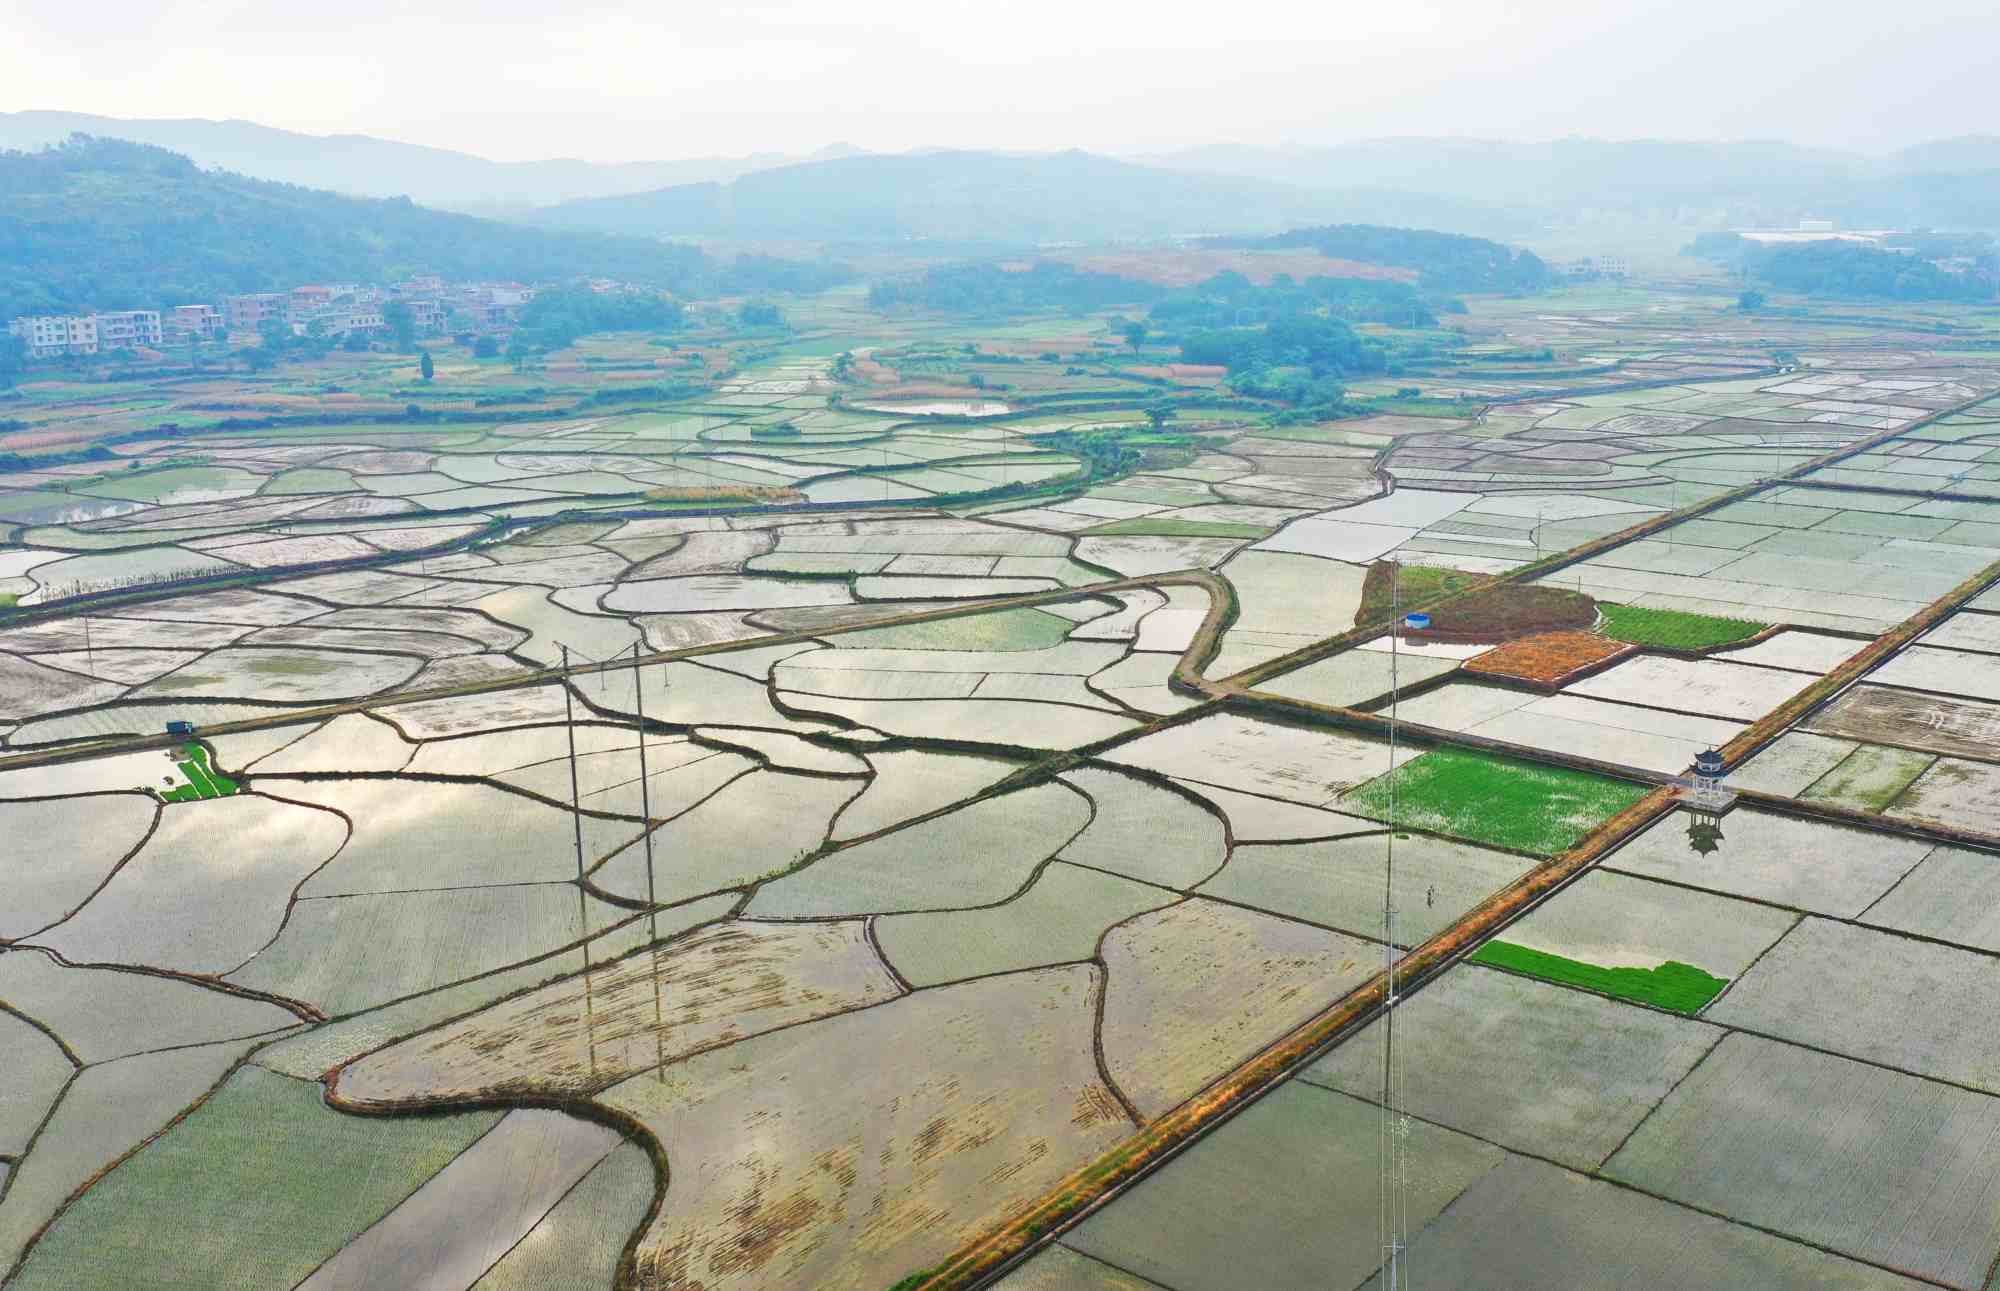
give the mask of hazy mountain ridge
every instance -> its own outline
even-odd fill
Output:
[[[421,204],[452,208],[534,207],[569,200],[730,178],[757,169],[801,159],[776,153],[604,164],[567,159],[504,163],[462,152],[356,134],[311,135],[240,120],[132,120],[64,112],[28,111],[0,114],[0,149],[35,150],[59,143],[73,133],[130,140],[179,152],[201,166],[256,178],[366,197],[406,196]]]
[[[1146,158],[1160,167],[1252,178],[1283,177],[1313,191],[1370,187],[1484,201],[1526,215],[1594,208],[1659,213],[1680,209],[1709,214],[1725,209],[1743,221],[1788,219],[1809,213],[1839,217],[1851,223],[1926,221],[1957,224],[1986,220],[2000,198],[2000,137],[1975,135],[1929,142],[1880,156],[1771,141],[1596,140],[1583,138],[1530,142],[1452,138],[1396,138],[1317,148],[1285,149],[1223,143]]]
[[[64,147],[37,153],[0,153],[0,320],[18,314],[219,301],[224,294],[281,289],[311,281],[383,281],[420,271],[461,279],[549,279],[599,275],[688,291],[705,290],[730,271],[694,248],[599,234],[544,230],[426,209],[405,200],[362,199],[198,168],[189,159],[159,148],[117,140],[79,139]]]
[[[1441,225],[1457,230],[1505,233],[1514,222],[1492,208],[1466,200],[1387,192],[1312,192],[1277,180],[1168,170],[1076,150],[1037,154],[939,150],[904,154],[873,154],[759,170],[728,182],[677,186],[648,193],[568,203],[537,213],[536,221],[554,226],[653,235],[883,239],[944,238],[1022,244],[1265,232],[1336,219]]]

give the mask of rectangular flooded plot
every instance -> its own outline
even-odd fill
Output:
[[[1701,839],[1688,833],[1690,817],[1677,811],[1659,820],[1634,840],[1605,859],[1605,867],[1839,917],[1856,917],[1913,868],[1931,847],[1927,842],[1739,807],[1722,818],[1720,845],[1705,851],[1692,845]]]
[[[1177,1291],[1235,1291],[1355,1286],[1380,1263],[1376,1220],[1381,1120],[1379,1110],[1364,1102],[1294,1081],[1274,1091],[1073,1230],[1065,1244]],[[1460,1192],[1504,1159],[1500,1149],[1417,1120],[1411,1126],[1407,1150],[1425,1166],[1411,1181],[1408,1198],[1413,1229],[1445,1209]]]
[[[1793,730],[1757,752],[1729,773],[1729,782],[1733,787],[1789,796],[1797,796],[1847,758],[1858,747],[1852,742]]]
[[[1988,1146],[2000,1136],[2000,1099],[1762,1038],[1732,1034],[1663,1104],[1606,1166],[1606,1175],[1668,1198],[1959,1288],[1980,1288],[2000,1245],[1992,1217],[2000,1207],[2000,1160]]]
[[[1405,1083],[1398,1109],[1495,1143],[1593,1170],[1722,1037],[1718,1028],[1476,966],[1460,966],[1398,1007],[1397,1042]],[[1379,1022],[1348,1039],[1301,1078],[1374,1101],[1381,1093],[1382,1037]]]
[[[1283,798],[1316,806],[1327,806],[1349,787],[1387,771],[1391,766],[1389,746],[1358,737],[1256,720],[1231,714],[1216,714],[1177,726],[1108,751],[1106,760],[1142,767],[1194,781]],[[1405,748],[1395,755],[1398,766],[1421,751]]]
[[[1711,1291],[1718,1287],[1754,1287],[1762,1291],[1917,1291],[1925,1284],[1526,1157],[1511,1157],[1468,1189],[1451,1207],[1412,1238],[1412,1262],[1430,1286],[1518,1291],[1584,1287],[1594,1291]],[[1378,1274],[1361,1291],[1385,1291],[1385,1280]]]
[[[1991,1027],[1968,1022],[1993,1017],[2000,1006],[2000,962],[1990,955],[1810,917],[1775,946],[1707,1012],[1717,1022],[1993,1092],[2000,1092],[2000,1039]]]
[[[1691,965],[1722,979],[1736,977],[1790,929],[1797,917],[1787,912],[1678,886],[1601,870],[1586,875],[1505,929],[1502,937],[1510,943],[1602,967],[1651,969],[1670,961]]]
[[[1802,801],[1826,803],[1859,811],[1874,813],[1883,811],[1898,799],[1912,783],[1933,764],[1933,754],[1879,745],[1863,744],[1798,795]]]
[[[1864,914],[1867,923],[1910,932],[1938,940],[2000,952],[2000,853],[1941,847],[1930,853],[1912,873]]]
[[[1568,688],[1569,693],[1622,702],[1673,708],[1685,713],[1745,721],[1759,719],[1810,683],[1810,678],[1797,673],[1709,659],[1689,660],[1659,656],[1645,656],[1619,663]]]
[[[1922,821],[1927,821],[1992,837],[2000,834],[2000,765],[1942,757],[1916,778],[1890,809],[1890,814]]]
[[[1871,673],[1870,680],[1877,683],[1989,701],[2000,701],[2000,657],[1919,645],[1910,647]]]
[[[1396,655],[1367,650],[1349,650],[1262,682],[1259,688],[1286,696],[1332,706],[1356,707],[1391,693],[1392,686],[1405,688],[1454,670],[1459,664],[1454,659]]]
[[[1372,938],[1383,937],[1383,879],[1388,831],[1382,830],[1358,837],[1282,844],[1237,844],[1223,870],[1198,889],[1206,895]],[[1412,833],[1395,842],[1395,903],[1399,911],[1395,941],[1412,947],[1431,937],[1530,868],[1526,858]],[[1349,825],[1364,826],[1370,823],[1352,819]]]
[[[2000,615],[1961,611],[1918,639],[1926,646],[2000,655]]]

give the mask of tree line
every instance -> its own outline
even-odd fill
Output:
[[[1684,254],[1722,265],[1750,280],[1776,290],[1833,298],[1968,301],[1992,300],[2000,284],[1991,238],[1982,235],[1914,238],[1906,249],[1892,250],[1856,240],[1830,239],[1799,243],[1767,243],[1732,233],[1704,233],[1685,248]]]

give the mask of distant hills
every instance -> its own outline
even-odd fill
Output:
[[[1881,157],[1767,141],[1724,142],[1568,139],[1545,142],[1407,138],[1360,142],[1324,148],[1278,149],[1225,144],[1148,157],[1149,164],[1190,173],[1283,181],[1315,192],[1372,188],[1483,202],[1522,215],[1557,216],[1592,211],[1723,219],[1731,223],[1788,223],[1804,215],[1830,216],[1851,226],[1920,222],[1949,226],[2000,227],[2000,136],[1978,135],[1928,142]]]
[[[273,128],[242,120],[133,120],[55,111],[0,112],[0,150],[40,150],[78,133],[150,144],[185,155],[201,167],[222,169],[256,178],[368,197],[407,196],[419,204],[455,209],[495,211],[693,183],[724,181],[746,172],[805,159],[775,153],[600,165],[569,158],[517,163],[497,162],[466,153],[355,134],[320,136]],[[814,156],[845,156],[852,150],[837,144]]]
[[[646,193],[565,203],[537,213],[539,223],[638,234],[726,235],[739,237],[888,239],[911,237],[1039,242],[1182,234],[1281,227],[1305,220],[1327,208],[1325,198],[1269,181],[1171,172],[1077,151],[1050,154],[939,151],[922,153],[863,155],[754,171],[724,183],[685,184]]]
[[[692,293],[736,287],[762,288],[764,278],[800,268],[777,260],[722,265],[693,247],[602,234],[538,229],[426,209],[403,199],[361,199],[197,168],[189,159],[163,149],[124,141],[81,139],[42,153],[0,153],[0,320],[24,313],[155,307],[319,281],[384,281],[421,271],[459,279],[547,279],[600,275]]]
[[[769,238],[934,239],[1027,245],[1274,231],[1335,218],[1504,233],[1526,227],[1495,208],[1464,200],[1386,191],[1311,191],[1271,178],[1176,171],[1074,150],[1048,155],[943,150],[904,154],[868,154],[758,170],[728,182],[680,185],[646,193],[560,204],[533,215],[537,223],[636,234]]]
[[[1428,228],[1500,238],[1524,236],[1546,223],[1605,213],[1713,224],[1789,223],[1807,214],[1855,225],[1926,223],[1946,227],[2000,226],[2000,134],[1928,141],[1881,156],[1780,142],[1568,139],[1528,142],[1467,138],[1392,138],[1320,147],[1261,147],[1231,143],[1125,159],[1076,151],[1034,154],[932,150],[884,156],[837,144],[806,155],[764,153],[597,164],[568,158],[514,163],[357,134],[313,135],[240,121],[122,119],[67,112],[0,112],[0,149],[38,149],[78,132],[153,144],[187,156],[200,166],[357,196],[407,196],[420,205],[638,235],[947,238],[1020,243],[1201,233],[1250,234],[1308,223],[1345,222]]]

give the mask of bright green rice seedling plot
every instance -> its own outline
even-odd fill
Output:
[[[162,801],[170,803],[192,802],[217,798],[238,793],[241,787],[237,781],[214,770],[210,764],[207,748],[200,744],[189,744],[183,748],[175,764],[186,782],[159,795]]]
[[[1670,960],[1652,969],[1599,966],[1496,939],[1481,946],[1471,957],[1472,961],[1492,965],[1530,976],[1690,1015],[1698,1013],[1728,982],[1688,964]]]
[[[1638,645],[1681,650],[1701,650],[1745,639],[1765,630],[1770,625],[1748,620],[1611,603],[1599,603],[1601,618],[1597,630],[1604,636]]]
[[[1396,823],[1481,843],[1547,855],[1564,851],[1596,826],[1641,799],[1645,787],[1594,774],[1450,748],[1438,748],[1395,770]],[[1341,801],[1342,808],[1378,819],[1390,819],[1391,778],[1386,774],[1353,789]]]

